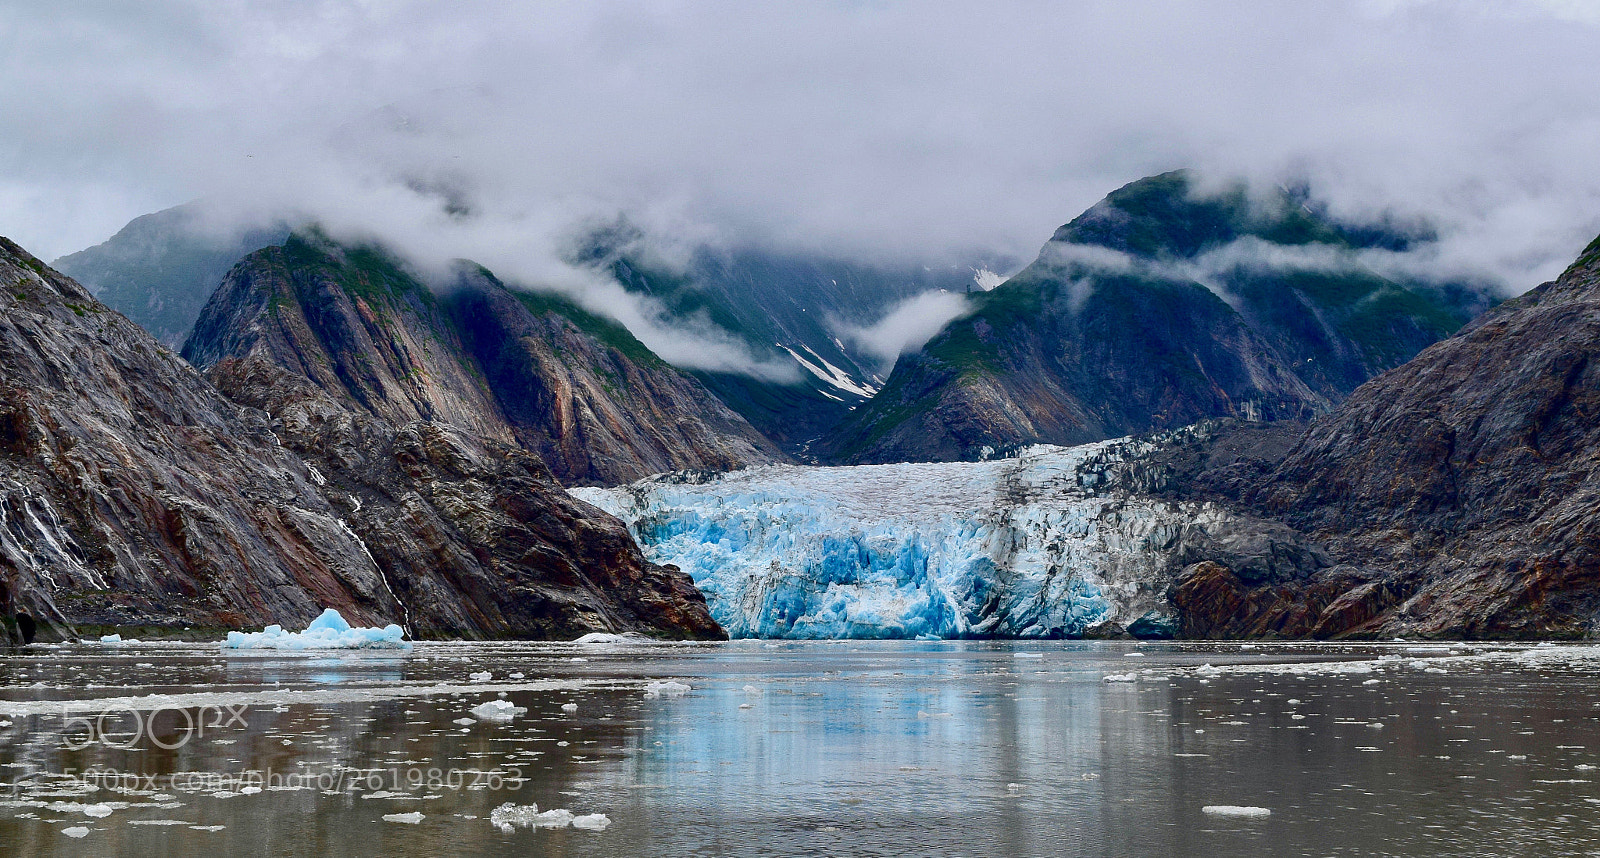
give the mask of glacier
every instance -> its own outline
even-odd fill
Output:
[[[1119,439],[1074,447],[1035,445],[990,461],[822,467],[771,465],[725,473],[683,472],[661,475],[616,488],[574,487],[569,493],[623,519],[652,562],[675,565],[689,574],[706,597],[713,615],[733,637],[826,639],[835,638],[1077,637],[1101,623],[1170,625],[1165,598],[1172,557],[1185,530],[1228,515],[1211,504],[1160,500],[1139,492],[1141,465],[1160,446],[1152,440]]]

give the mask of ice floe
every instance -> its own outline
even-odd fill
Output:
[[[411,649],[412,643],[404,639],[404,631],[398,624],[390,624],[382,628],[368,627],[352,627],[336,609],[328,608],[302,632],[287,632],[279,625],[269,625],[260,633],[229,632],[225,641],[221,645],[223,649],[250,650],[392,649]]]

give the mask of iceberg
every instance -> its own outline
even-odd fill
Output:
[[[399,625],[390,624],[382,628],[366,627],[352,627],[336,609],[328,608],[302,632],[287,632],[279,625],[270,625],[259,633],[229,632],[225,641],[221,645],[222,649],[258,650],[381,649],[411,649],[412,643],[404,639],[404,631]]]
[[[622,519],[653,562],[681,567],[704,593],[714,618],[735,638],[1071,638],[1104,621],[1128,623],[1165,610],[1169,564],[1184,530],[1227,515],[1213,506],[1153,499],[1137,491],[1144,458],[1159,448],[1151,441],[1122,439],[1075,447],[1031,446],[1011,458],[984,461],[827,467],[772,465],[715,475],[695,471],[666,474],[616,488],[575,487],[569,493]]]

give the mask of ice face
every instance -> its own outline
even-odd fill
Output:
[[[284,631],[280,625],[269,625],[260,633],[229,632],[227,638],[221,645],[223,649],[263,649],[286,650],[335,649],[409,649],[413,645],[404,639],[404,633],[400,626],[392,623],[382,628],[352,627],[336,609],[328,608],[303,631],[298,633]]]
[[[924,463],[844,467],[766,466],[710,477],[699,474],[664,475],[616,489],[574,488],[572,494],[623,519],[654,562],[676,564],[691,576],[705,595],[714,616],[733,637],[824,638],[890,638],[1000,636],[1035,637],[1074,636],[1104,619],[1127,623],[1153,608],[1161,608],[1167,558],[1183,527],[1209,514],[1201,505],[1168,503],[1137,495],[1118,484],[1151,446],[1127,439],[1068,448],[1035,445],[1015,458],[973,463]]]

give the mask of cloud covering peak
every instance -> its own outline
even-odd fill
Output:
[[[1121,2],[936,5],[910,2],[771,4],[646,2],[588,3],[169,0],[138,4],[11,0],[0,9],[0,231],[48,258],[101,241],[134,216],[199,197],[227,200],[241,212],[300,210],[338,229],[377,234],[421,257],[472,257],[513,278],[576,278],[555,250],[576,221],[625,213],[651,233],[702,241],[930,261],[975,249],[1029,259],[1055,227],[1128,180],[1180,166],[1268,182],[1304,179],[1339,215],[1420,214],[1439,227],[1444,262],[1493,275],[1521,290],[1556,272],[1600,227],[1600,54],[1592,50],[1600,20],[1591,5],[1567,2]]]

